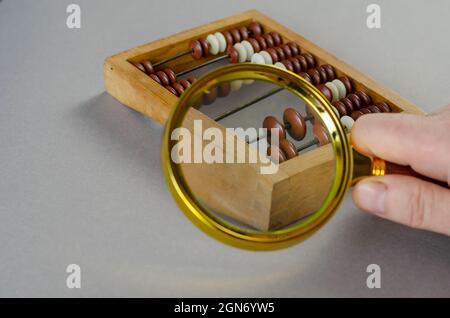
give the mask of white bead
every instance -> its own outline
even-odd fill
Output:
[[[339,119],[340,115],[337,109],[332,105],[331,106],[333,111]]]
[[[345,85],[338,79],[336,79],[331,82],[335,85],[339,92],[339,99],[346,97],[347,93]]]
[[[265,64],[265,60],[263,56],[258,53],[255,53],[251,58],[251,62],[257,64]]]
[[[236,43],[235,42],[234,47],[238,53],[238,62],[241,63],[245,62],[247,59],[247,52],[244,46],[240,43]]]
[[[209,53],[213,55],[217,55],[219,52],[219,43],[217,39],[214,35],[210,34],[209,34],[206,39],[206,40],[209,44]]]
[[[245,41],[239,42],[242,44],[246,51],[247,57],[247,61],[250,61],[254,53],[255,53],[253,48],[249,41],[243,40]]]
[[[225,51],[227,47],[227,43],[224,35],[220,32],[216,32],[214,35],[218,41],[219,43],[219,52],[221,53],[225,52]]]
[[[279,68],[284,69],[286,70],[286,66],[282,63],[280,62],[278,62],[273,65]]]
[[[340,93],[338,89],[334,83],[332,82],[328,82],[324,84],[329,88],[332,93],[332,102],[334,102],[340,99]]]
[[[250,85],[254,83],[254,80],[250,79],[246,80],[243,80],[243,84],[248,85]]]
[[[235,80],[231,82],[230,85],[232,91],[236,91],[240,90],[241,86],[242,88],[243,82],[242,80]]]
[[[350,132],[353,126],[354,122],[353,118],[350,117],[345,115],[341,119],[342,126],[343,125],[347,132]]]
[[[264,58],[265,62],[265,64],[272,65],[273,63],[272,57],[271,56],[268,52],[264,51],[260,51],[259,54]]]

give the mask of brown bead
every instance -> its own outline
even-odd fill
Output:
[[[260,45],[259,45],[258,41],[257,41],[253,38],[249,38],[246,40],[250,43],[253,48],[255,53],[257,53],[261,51]]]
[[[228,96],[231,90],[231,86],[229,82],[227,82],[220,84],[218,87],[218,95],[219,97],[223,97]]]
[[[316,68],[318,70],[321,77],[321,83],[326,83],[327,81],[327,73],[325,69],[322,67],[320,66]]]
[[[289,45],[285,44],[281,46],[282,49],[285,54],[286,58],[290,58],[290,57],[294,56],[291,50]]]
[[[154,74],[150,74],[149,76],[156,82],[161,85],[162,85],[162,83],[158,76],[157,76]]]
[[[282,150],[278,147],[274,145],[270,145],[267,150],[267,154],[271,159],[275,161],[275,160],[279,163],[281,163],[287,160],[286,156]]]
[[[263,30],[261,26],[258,22],[253,21],[248,25],[248,29],[253,37],[255,37],[261,35],[263,32]]]
[[[270,48],[274,47],[275,44],[274,43],[273,37],[269,34],[262,34],[262,36],[265,40],[268,48]]]
[[[187,80],[188,81],[192,84],[196,81],[196,78],[191,76],[192,77],[188,77]]]
[[[234,64],[238,63],[239,59],[239,55],[237,51],[233,46],[229,46],[227,49],[227,55],[228,53],[230,63]]]
[[[352,102],[354,108],[356,109],[360,109],[362,107],[362,103],[360,98],[355,94],[350,94],[346,97]]]
[[[301,55],[297,55],[295,58],[298,60],[301,66],[301,70],[302,72],[306,72],[308,69],[308,65],[307,61],[305,57]]]
[[[290,48],[292,52],[292,56],[296,56],[300,54],[301,52],[300,48],[298,44],[294,42],[288,42],[287,44]]]
[[[203,55],[203,57],[208,57],[209,53],[209,46],[208,42],[204,39],[199,39],[200,44],[201,44]]]
[[[278,55],[275,49],[271,47],[266,50],[270,55],[272,59],[273,63],[274,64],[279,61]]]
[[[278,58],[280,61],[286,59],[286,56],[282,48],[280,47],[274,47],[275,50],[278,56]]]
[[[218,95],[218,91],[217,87],[213,87],[209,92],[205,92],[205,93],[203,96],[202,101],[203,105],[208,105],[212,104],[216,100]]]
[[[332,93],[330,89],[325,85],[323,84],[319,84],[318,86],[317,84],[317,88],[327,99],[327,100],[331,102],[332,100]]]
[[[143,67],[144,67],[147,74],[152,74],[154,73],[154,69],[152,63],[148,60],[146,60],[142,62]]]
[[[305,79],[307,81],[312,84],[313,82],[311,77],[308,73],[304,72],[300,72],[298,75]]]
[[[249,33],[248,29],[244,26],[238,29],[241,36],[241,40],[247,40],[249,37]]]
[[[310,76],[314,85],[316,85],[320,84],[321,80],[321,78],[320,74],[317,69],[311,68],[313,69],[309,69],[307,72]]]
[[[146,70],[144,66],[140,63],[133,63],[135,66],[136,67],[143,72],[146,73]]]
[[[372,113],[381,113],[381,111],[378,107],[374,105],[371,105],[367,107]]]
[[[319,142],[320,147],[329,143],[329,137],[325,129],[321,124],[317,123],[313,125],[313,133],[315,137]]]
[[[294,109],[293,108],[289,108],[284,111],[283,117],[283,121],[285,125],[285,127],[290,136],[294,139],[298,141],[304,139],[306,132],[306,124],[304,119],[303,116]]]
[[[184,79],[179,82],[184,88],[185,89],[189,88],[191,85],[191,84],[188,80]]]
[[[293,71],[298,74],[299,73],[300,73],[302,69],[301,68],[300,62],[294,57],[290,57],[292,58],[289,58],[289,60],[292,64],[294,69]]]
[[[271,35],[274,41],[274,45],[276,46],[280,46],[283,42],[283,41],[279,33],[275,32],[270,32],[269,34]]]
[[[322,68],[324,68],[327,74],[327,81],[331,81],[335,79],[336,77],[336,75],[334,69],[331,65],[327,64],[323,65],[322,64]]]
[[[176,82],[172,84],[172,86],[177,92],[180,97],[184,92],[185,89],[184,88],[180,83]]]
[[[375,107],[376,105],[383,113],[387,113],[392,111],[391,107],[385,102],[378,102],[380,103],[375,103]]]
[[[240,33],[237,29],[233,29],[231,30],[230,31],[230,32],[233,38],[235,44],[236,43],[237,43],[241,41],[241,37]]]
[[[353,87],[351,82],[349,78],[345,76],[342,76],[338,78],[344,85],[346,89],[347,93],[347,95],[353,92]]]
[[[368,114],[373,113],[367,108],[361,108],[360,111],[364,114]]]
[[[159,72],[156,72],[156,74],[160,80],[163,86],[171,85],[170,84],[170,80],[168,76],[165,72],[161,71],[157,71]]]
[[[292,72],[294,71],[294,69],[293,65],[290,61],[285,59],[286,60],[282,60],[281,63],[285,65],[286,69]]]
[[[164,87],[174,95],[178,97],[179,96],[177,91],[172,87],[168,85]]]
[[[297,156],[298,154],[297,150],[294,144],[288,140],[286,139],[282,139],[279,144],[280,148],[286,156],[287,160],[291,159]]]
[[[302,53],[304,54],[300,54],[306,59],[308,66],[308,68],[313,68],[317,65],[316,64],[314,57],[309,53]]]
[[[280,139],[285,139],[286,137],[286,133],[285,128],[275,117],[271,116],[268,116],[264,119],[262,127],[266,129],[267,129],[267,136],[270,137],[272,133],[271,129],[275,129],[278,130],[278,134]]]
[[[365,114],[359,110],[355,110],[357,111],[353,111],[351,114],[351,117],[356,121],[357,119],[363,115]]]
[[[352,102],[346,97],[340,100],[345,106],[347,110],[347,113],[350,114],[355,110],[355,107],[354,107]]]
[[[258,42],[260,46],[261,50],[266,50],[268,47],[265,39],[261,36],[257,36],[256,38],[255,36],[255,40],[258,41]]]
[[[190,42],[189,47],[192,51],[191,56],[196,60],[201,59],[203,55],[203,51],[202,46],[199,40],[195,40]]]
[[[234,45],[234,41],[233,37],[229,31],[225,31],[221,33],[223,34],[225,38],[227,43],[227,47],[233,46]]]
[[[168,68],[167,68],[163,70],[164,74],[165,72],[169,78],[170,83],[172,84],[176,82],[177,82],[177,78],[175,73],[172,69]]]
[[[372,104],[372,100],[369,95],[362,91],[356,91],[355,94],[356,95],[359,97],[363,105],[363,106],[367,106]]]
[[[338,110],[340,117],[347,115],[347,110],[345,104],[341,101],[337,101],[332,105]]]

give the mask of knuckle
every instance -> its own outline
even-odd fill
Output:
[[[430,192],[427,187],[422,184],[418,184],[413,190],[408,202],[408,208],[410,212],[410,215],[408,223],[411,227],[418,229],[426,228],[429,217],[432,210],[432,196]]]

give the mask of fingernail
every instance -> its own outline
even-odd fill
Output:
[[[387,188],[385,184],[377,181],[367,181],[369,180],[358,183],[355,189],[357,192],[358,199],[358,203],[362,209],[380,215],[384,214],[385,208],[385,200]]]

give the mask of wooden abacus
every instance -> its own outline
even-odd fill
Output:
[[[363,115],[375,112],[403,112],[423,114],[421,110],[389,89],[382,86],[309,41],[257,11],[252,10],[134,48],[107,58],[104,67],[105,84],[108,92],[125,105],[164,124],[177,101],[178,96],[193,82],[193,78],[178,79],[190,71],[226,59],[233,63],[249,60],[256,63],[270,63],[293,71],[311,82],[331,101],[345,126],[351,129],[352,121]],[[192,177],[194,190],[211,208],[222,211],[233,218],[261,230],[273,229],[293,222],[318,208],[323,199],[320,189],[327,183],[326,172],[333,168],[333,156],[330,145],[326,145],[319,129],[315,129],[316,139],[298,148],[286,140],[280,144],[279,154],[281,162],[277,174],[261,175],[258,165],[196,164],[182,166],[184,173]],[[286,136],[286,132],[296,140],[301,140],[306,118],[292,110],[287,110],[282,123],[273,117],[265,120],[263,126],[267,128],[279,128],[282,135]],[[219,122],[194,109],[194,117],[202,120],[209,126],[225,130]],[[309,145],[318,144],[322,145],[298,156],[298,151]],[[228,94],[229,88],[214,92],[213,101],[217,96]],[[302,180],[312,177],[317,181],[306,186]],[[248,151],[253,151],[244,140],[236,138],[236,143],[244,143]],[[201,180],[196,180],[195,175],[202,175]],[[303,198],[297,196],[302,192]]]

